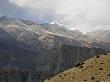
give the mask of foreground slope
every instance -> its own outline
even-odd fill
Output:
[[[66,71],[52,78],[45,81],[46,82],[110,82],[110,53],[107,53],[109,54],[105,54],[100,56],[95,56],[95,57],[88,60],[82,63],[78,64],[73,68]]]

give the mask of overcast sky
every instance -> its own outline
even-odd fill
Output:
[[[68,27],[72,29],[72,28],[79,29],[85,32],[86,31],[90,31],[98,29],[110,29],[110,0],[0,0],[0,16],[16,17],[17,18],[30,19],[39,23],[46,23],[56,21],[68,26]]]

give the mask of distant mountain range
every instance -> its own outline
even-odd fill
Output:
[[[20,73],[21,74],[17,76],[12,79],[11,79],[7,76],[4,77],[8,79],[6,80],[3,79],[1,82],[7,82],[7,80],[10,80],[10,82],[14,82],[12,80],[16,81],[17,82],[40,82],[47,78],[55,75],[65,70],[70,68],[76,64],[80,62],[88,59],[92,57],[110,50],[109,31],[110,30],[92,32],[85,34],[77,30],[70,30],[67,28],[56,23],[54,24],[37,24],[29,20],[26,20],[14,18],[9,18],[4,16],[0,18],[0,68],[6,71],[7,68],[9,72],[14,70],[18,73]],[[33,75],[31,76],[30,76],[30,72]],[[1,74],[3,72],[1,71],[0,71]],[[3,78],[1,75],[0,78]],[[26,71],[26,74],[25,72],[22,71]],[[28,75],[27,72],[28,72],[29,72]],[[25,81],[24,79],[25,77]]]

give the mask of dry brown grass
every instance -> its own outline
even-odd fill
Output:
[[[49,79],[50,80],[43,81],[46,82],[110,82],[110,53],[106,53],[108,54],[104,54],[100,56],[97,56],[86,61],[77,65],[73,68],[66,71],[54,77]]]

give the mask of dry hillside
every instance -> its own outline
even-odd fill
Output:
[[[76,65],[75,67],[64,72],[56,76],[45,81],[43,82],[110,82],[110,53],[106,53],[108,54],[104,54],[100,56],[95,56],[95,57],[90,59],[86,61]]]

